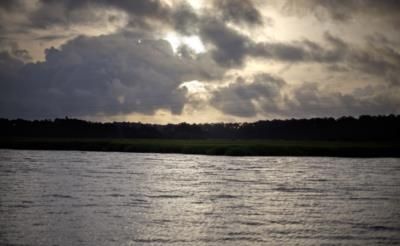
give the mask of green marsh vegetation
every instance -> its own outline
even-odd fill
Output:
[[[246,123],[225,123],[191,124],[186,123],[162,125],[127,122],[92,122],[76,119],[32,120],[13,119],[0,119],[0,148],[29,149],[58,150],[107,151],[140,152],[173,153],[219,155],[242,156],[332,156],[355,157],[400,157],[400,115],[388,115],[386,116],[370,116],[331,118],[294,119],[261,121]]]
[[[137,139],[77,138],[4,138],[0,140],[0,148],[23,149],[52,150],[70,150],[93,151],[147,152],[164,153],[200,154],[211,155],[246,156],[326,156],[349,157],[400,157],[400,143],[396,142],[360,142],[338,141],[305,141],[283,140],[232,140],[210,139]]]

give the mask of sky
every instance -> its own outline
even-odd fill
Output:
[[[47,119],[67,117],[98,121],[128,121],[154,123],[172,123],[239,122],[274,119],[400,114],[400,0],[177,0],[1,0],[0,5],[0,118]]]

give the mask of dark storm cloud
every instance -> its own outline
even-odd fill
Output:
[[[346,94],[321,89],[319,84],[306,82],[302,84],[297,88],[293,90],[294,94],[290,97],[285,99],[285,110],[280,113],[287,117],[325,117],[330,116],[339,117],[345,115],[363,115],[367,114],[372,115],[376,115],[396,113],[400,113],[399,107],[398,107],[400,99],[391,95],[390,89],[380,86],[376,86],[374,87],[368,86],[354,90],[352,93]]]
[[[216,62],[225,67],[239,67],[243,65],[247,57],[254,57],[272,60],[279,62],[297,63],[304,62],[329,63],[343,62],[347,55],[348,49],[348,45],[340,39],[333,36],[328,33],[325,34],[325,38],[331,47],[324,47],[319,44],[306,39],[301,41],[287,42],[255,42],[249,37],[228,26],[220,20],[211,18],[201,22],[200,30],[199,34],[204,42],[213,46],[211,53]]]
[[[332,116],[349,115],[360,113],[357,109],[355,113],[353,109],[361,108],[360,101],[356,100],[352,95],[344,95],[340,93],[336,92],[329,92],[321,91],[317,83],[304,83],[299,87],[294,90],[294,94],[291,99],[286,101],[288,107],[287,110],[287,114],[296,117],[303,115],[308,117],[317,116],[324,116],[325,113]]]
[[[237,24],[244,24],[252,26],[262,25],[263,21],[262,16],[258,9],[254,6],[251,0],[214,0],[213,4],[220,13],[221,11],[222,19],[226,21],[230,21]]]
[[[238,77],[235,82],[214,92],[211,102],[212,105],[226,114],[243,117],[250,117],[255,116],[258,112],[257,105],[254,104],[254,101],[261,102],[265,105],[265,109],[271,109],[276,107],[276,99],[280,99],[281,95],[281,89],[285,86],[286,82],[280,78],[274,77],[268,74],[258,74],[253,77],[251,82],[247,82],[242,77]]]
[[[70,35],[84,34],[81,29],[82,26],[100,29],[102,25],[126,25],[123,29],[145,33],[150,38],[156,38],[167,31],[174,31],[186,35],[193,35],[199,33],[199,25],[203,17],[199,16],[188,3],[183,2],[170,6],[158,0],[102,0],[98,1],[94,0],[39,0],[34,7],[26,8],[28,1],[21,0],[6,4],[0,10],[0,37],[8,36],[9,38],[15,34],[24,34],[27,38],[40,39],[46,41],[52,41],[52,37],[60,37],[64,34],[50,32],[55,29],[64,29]],[[46,31],[42,39],[36,37],[36,31]],[[25,17],[27,21],[22,21]]]
[[[126,114],[135,112],[147,114],[152,114],[159,109],[169,110],[174,114],[180,114],[186,99],[186,89],[179,89],[179,85],[185,80],[203,79],[203,76],[214,77],[212,73],[214,65],[210,59],[208,64],[204,57],[196,60],[179,57],[174,54],[168,42],[161,40],[141,40],[133,34],[118,33],[118,34],[96,37],[79,37],[68,42],[59,49],[52,48],[46,50],[46,60],[42,62],[24,64],[8,55],[3,55],[0,69],[2,78],[0,88],[1,107],[0,112],[1,117],[22,117],[26,118],[71,116],[106,115]]]
[[[20,80],[18,75],[19,71],[24,65],[22,61],[16,58],[11,55],[6,51],[2,51],[0,54],[0,112],[11,111],[14,109],[7,107],[11,104],[18,104],[18,98],[9,98],[9,93],[10,93],[16,90],[24,91],[25,84],[20,84],[21,88],[17,88],[15,82]]]
[[[203,12],[193,9],[188,3],[169,5],[153,0],[62,0],[40,0],[36,8],[29,8],[26,1],[0,1],[0,58],[0,117],[17,117],[32,118],[43,117],[112,115],[134,113],[152,114],[159,109],[165,109],[179,115],[184,105],[189,102],[185,89],[178,86],[184,81],[197,80],[212,81],[221,80],[226,70],[245,67],[247,58],[271,61],[280,64],[304,64],[324,66],[329,73],[361,74],[369,81],[386,81],[373,87],[360,88],[356,91],[347,94],[327,91],[322,85],[326,82],[306,83],[294,87],[277,77],[264,73],[247,78],[237,78],[233,83],[212,92],[210,104],[226,114],[243,117],[272,114],[287,117],[296,116],[314,116],[398,112],[399,98],[388,94],[400,88],[400,56],[397,45],[378,34],[368,39],[365,47],[346,42],[342,39],[327,32],[322,43],[305,38],[297,41],[268,41],[258,42],[237,28],[250,28],[251,32],[265,25],[265,18],[250,0],[216,0]],[[288,1],[284,8],[291,13],[298,11],[306,14],[310,10],[320,17],[345,21],[357,15],[385,20],[389,25],[398,22],[399,1],[345,0],[334,1],[326,0]],[[60,48],[47,49],[45,61],[32,63],[28,52],[12,41],[15,33],[24,34],[24,38],[39,42],[70,40]],[[207,48],[207,52],[197,55],[189,46],[181,45],[174,54],[168,42],[156,39],[170,31],[188,36],[198,35]],[[99,25],[119,22],[126,17],[128,22],[124,32],[96,37],[75,37],[82,25]],[[62,32],[49,33],[54,30],[66,30]],[[21,16],[30,21],[23,22]]]
[[[390,43],[384,42],[380,39],[370,39],[365,48],[363,49],[358,49],[347,44],[338,38],[331,37],[331,42],[336,44],[337,50],[342,53],[344,58],[342,62],[354,71],[359,71],[385,80],[390,84],[395,85],[397,84],[396,80],[400,75],[400,53],[393,48]]]
[[[327,32],[323,35],[327,45],[322,45],[306,39],[300,41],[286,42],[255,42],[249,37],[240,33],[227,25],[219,19],[210,18],[201,22],[199,35],[206,44],[211,44],[213,47],[210,52],[217,63],[225,67],[240,67],[244,65],[246,58],[253,57],[270,60],[278,62],[293,63],[309,63],[324,64],[331,67],[347,66],[354,71],[358,71],[376,76],[380,76],[390,82],[396,84],[400,69],[400,56],[397,51],[384,43],[373,42],[363,48],[354,46],[335,36]]]
[[[0,74],[1,78],[0,81],[4,82],[14,80],[17,74],[17,71],[24,66],[24,62],[19,59],[13,56],[8,52],[4,51],[3,51],[1,52],[0,53]]]
[[[248,25],[258,25],[263,23],[260,14],[254,7],[250,1],[219,1],[215,2],[217,8],[210,9],[210,11],[222,11],[222,16],[211,12],[204,15],[197,15],[190,5],[183,3],[171,7],[162,3],[161,1],[145,0],[130,1],[126,0],[113,1],[109,0],[96,1],[92,0],[81,0],[83,1],[69,0],[60,1],[54,0],[41,0],[34,11],[25,13],[29,18],[29,23],[18,28],[14,28],[13,31],[28,32],[35,29],[49,29],[55,27],[70,29],[76,26],[83,25],[92,25],[100,22],[104,23],[104,11],[112,9],[122,11],[128,14],[129,21],[128,28],[133,28],[136,32],[140,31],[151,37],[169,29],[185,35],[199,35],[204,42],[211,44],[214,48],[211,52],[214,59],[221,65],[226,67],[235,66],[241,66],[246,55],[248,46],[252,42],[250,38],[239,33],[235,30],[227,26],[224,19],[237,23],[245,23]],[[61,38],[60,34],[48,34],[38,38],[45,41]],[[115,18],[123,18],[120,16],[115,16]],[[244,8],[242,12],[238,10]]]
[[[103,0],[99,1],[93,0],[84,0],[80,1],[74,0],[65,0],[61,1],[53,0],[41,0],[41,7],[32,14],[31,19],[32,25],[40,27],[47,25],[69,25],[72,23],[82,24],[94,21],[99,18],[97,11],[102,10],[108,10],[112,9],[124,12],[128,15],[128,27],[151,31],[162,26],[172,28],[179,32],[186,34],[191,34],[195,32],[198,24],[199,18],[190,5],[185,3],[181,3],[171,7],[158,0]],[[118,20],[119,15],[112,16],[111,20],[117,18]],[[158,25],[156,28],[154,25]]]
[[[351,45],[339,38],[334,36],[329,33],[325,33],[324,37],[329,46],[324,46],[308,40],[286,43],[263,42],[252,44],[243,54],[242,58],[248,56],[256,57],[264,59],[268,59],[280,62],[295,63],[313,63],[326,65],[330,68],[347,67],[340,71],[356,72],[356,71],[375,76],[392,84],[397,84],[400,73],[400,54],[390,46],[384,43],[372,41],[363,48]],[[330,71],[340,72],[337,68]]]
[[[262,25],[261,15],[250,1],[215,1],[213,11],[222,12],[222,17],[217,15],[212,17],[212,13],[198,16],[188,4],[182,3],[172,8],[158,1],[141,0],[135,1],[122,0],[118,1],[111,1],[105,0],[101,1],[85,0],[80,1],[70,0],[59,1],[53,0],[41,0],[39,6],[30,16],[30,28],[46,28],[54,26],[72,26],[76,24],[87,24],[96,23],[99,17],[98,9],[118,9],[129,14],[130,27],[137,26],[136,31],[146,32],[148,37],[158,32],[149,27],[153,22],[157,22],[166,28],[170,28],[186,35],[198,34],[205,43],[213,47],[210,52],[216,62],[225,67],[239,67],[244,64],[246,57],[252,56],[279,61],[290,62],[335,62],[341,58],[343,49],[338,42],[334,43],[334,37],[327,37],[334,46],[336,50],[327,50],[319,45],[307,40],[299,42],[285,43],[262,42],[257,44],[249,37],[228,26],[224,20],[235,22],[243,22],[253,25]],[[43,35],[43,39],[59,38],[59,34]]]
[[[281,43],[275,43],[265,42],[256,44],[250,51],[252,56],[288,62],[303,62],[309,60],[311,56],[305,47],[301,45]]]
[[[8,26],[15,24],[14,21],[18,19],[18,15],[27,17],[29,21],[25,23],[19,23],[14,26],[12,32],[17,32],[22,33],[31,31],[34,29],[47,29],[55,27],[70,28],[68,27],[83,25],[94,25],[104,21],[106,11],[111,10],[116,10],[127,13],[129,26],[137,29],[148,30],[153,29],[153,23],[163,24],[171,24],[174,11],[167,5],[160,1],[150,0],[137,0],[133,1],[127,0],[102,0],[98,1],[94,0],[39,0],[34,8],[26,8],[28,1],[1,1],[0,6],[0,30],[6,31]],[[108,22],[112,22],[121,18],[121,15],[116,13],[108,18]]]
[[[4,0],[0,1],[0,12],[1,10],[8,11],[16,10],[20,8],[21,8],[22,4],[19,0]]]
[[[99,5],[105,8],[115,8],[128,13],[129,17],[129,26],[141,29],[151,29],[153,21],[163,24],[169,23],[171,22],[170,18],[172,15],[173,10],[169,7],[158,0],[137,0],[133,1],[129,0],[104,0],[102,1],[93,1],[94,3]]]
[[[73,24],[86,24],[98,21],[102,16],[98,14],[99,11],[114,10],[118,10],[127,14],[128,20],[127,28],[133,28],[137,31],[157,32],[164,28],[169,28],[186,35],[195,34],[198,30],[198,24],[200,18],[189,4],[185,3],[176,4],[172,7],[163,3],[162,1],[154,0],[104,0],[100,1],[92,0],[81,0],[83,1],[69,0],[60,1],[54,0],[41,0],[40,8],[31,14],[31,24],[33,27],[42,28],[52,24],[53,26],[62,25],[67,26]],[[117,14],[110,16],[109,22],[117,20],[122,17]]]
[[[317,43],[307,40],[283,43],[284,42],[262,42],[254,44],[248,51],[251,56],[274,60],[284,62],[306,62],[329,63],[341,62],[345,60],[347,49],[347,45],[341,40],[327,33],[326,32],[325,38],[330,45],[330,47],[324,47]]]
[[[96,1],[100,4],[104,4],[106,6],[111,6],[119,8],[123,10],[136,16],[148,17],[159,18],[164,19],[168,15],[170,10],[167,6],[160,1],[156,0],[137,0],[133,1],[129,0],[105,0],[101,1]]]
[[[92,4],[91,1],[87,0],[78,1],[72,0],[65,0],[61,1],[51,0],[40,0],[37,4],[36,8],[29,12],[25,13],[25,15],[29,16],[29,23],[26,23],[25,28],[30,29],[46,29],[54,27],[59,27],[68,28],[72,26],[77,25],[96,23],[102,17],[97,14],[98,9],[96,5]]]
[[[398,106],[400,102],[400,98],[393,93],[389,87],[381,86],[368,86],[356,89],[352,92],[346,94],[322,89],[320,83],[314,83],[306,82],[296,86],[289,86],[283,79],[267,74],[260,74],[255,76],[251,82],[245,82],[249,80],[239,77],[232,83],[225,87],[220,88],[214,92],[211,104],[225,114],[242,117],[252,117],[258,114],[271,116],[272,115],[286,118],[295,117],[325,117],[330,116],[339,117],[345,115],[358,115],[369,114],[374,115],[383,114],[400,113],[400,109]]]
[[[214,19],[210,19],[203,22],[201,27],[200,34],[201,38],[206,42],[211,43],[215,48],[211,51],[214,59],[220,64],[226,66],[239,66],[243,65],[243,61],[248,52],[248,49],[251,44],[251,40],[247,37],[228,27],[222,22],[218,20]]]
[[[259,114],[271,114],[283,117],[299,117],[355,115],[368,114],[386,114],[399,112],[400,99],[393,91],[400,90],[400,55],[389,42],[382,42],[372,39],[366,47],[354,46],[326,32],[324,36],[326,44],[322,45],[308,40],[284,43],[276,42],[265,42],[255,43],[245,37],[240,39],[236,38],[243,48],[239,53],[236,65],[241,64],[246,57],[254,57],[288,63],[312,63],[326,65],[331,72],[348,73],[358,72],[367,76],[370,81],[383,81],[387,83],[379,83],[372,87],[368,86],[359,88],[350,93],[332,92],[323,88],[324,80],[317,83],[304,83],[296,87],[290,87],[281,80],[265,76],[262,83],[255,79],[250,83],[245,83],[245,79],[239,78],[233,83],[214,92],[214,96],[212,100],[212,105],[226,114],[244,117],[250,117]],[[225,59],[230,57],[231,53],[227,52]],[[267,91],[261,88],[269,84]],[[286,88],[285,95],[279,91]],[[220,41],[222,49],[224,45]],[[273,90],[277,93],[269,93]],[[226,37],[230,35],[222,35]]]
[[[198,29],[200,21],[201,21],[201,17],[196,14],[191,6],[187,4],[181,4],[177,6],[176,6],[171,13],[171,16],[169,17],[169,21],[174,29],[175,30],[185,35],[192,35],[198,33]]]

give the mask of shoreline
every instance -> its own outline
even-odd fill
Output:
[[[340,141],[306,141],[284,140],[235,140],[213,139],[206,140],[196,139],[94,139],[96,138],[86,139],[42,138],[8,138],[6,139],[0,139],[0,149],[52,150],[120,152],[157,153],[193,154],[206,155],[235,156],[292,156],[347,157],[363,158],[386,157],[400,157],[400,142],[362,142]]]

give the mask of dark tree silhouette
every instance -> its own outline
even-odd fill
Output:
[[[14,120],[0,119],[0,137],[29,137],[52,138],[144,138],[187,139],[273,139],[296,140],[340,140],[363,141],[400,141],[400,115],[376,116],[369,116],[365,115],[358,118],[344,117],[336,119],[332,118],[319,118],[261,121],[250,123],[226,123],[204,124],[190,124],[186,123],[162,125],[124,122],[100,123],[67,118],[50,120],[37,120],[31,121],[19,119]]]

